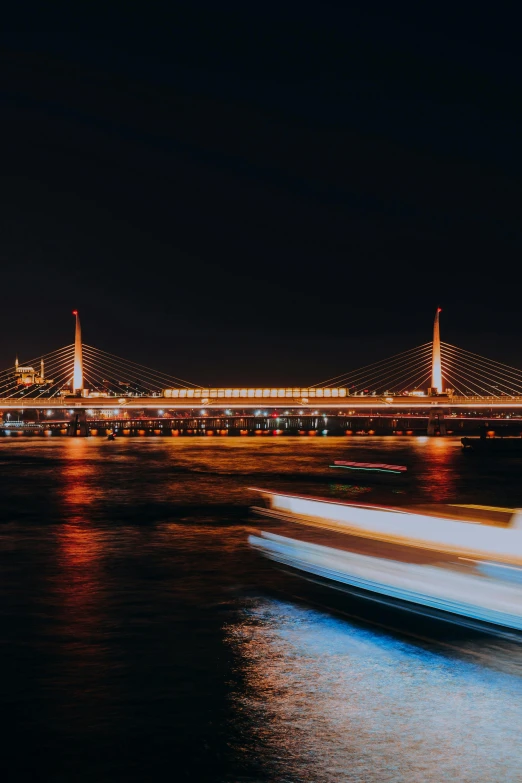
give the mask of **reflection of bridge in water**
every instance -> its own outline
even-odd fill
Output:
[[[3,414],[4,430],[21,430],[14,425],[15,418],[42,422],[41,431],[86,435],[117,431],[125,435],[153,433],[158,434],[343,434],[365,433],[438,434],[470,432],[488,422],[490,429],[520,435],[522,416],[522,371],[440,341],[439,308],[436,313],[432,341],[389,358],[306,387],[250,388],[205,388],[99,350],[82,342],[78,313],[74,311],[76,319],[75,343],[43,356],[0,373],[0,410]]]

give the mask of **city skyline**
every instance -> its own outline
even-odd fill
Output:
[[[253,398],[268,397],[264,404],[279,406],[285,402],[279,398],[291,398],[294,403],[308,405],[308,397],[348,398],[339,405],[344,408],[349,399],[358,395],[380,397],[380,402],[416,395],[432,397],[443,396],[455,403],[477,398],[499,398],[517,400],[522,396],[522,371],[497,360],[461,348],[441,339],[440,316],[443,308],[437,307],[433,322],[432,340],[366,364],[307,385],[293,383],[288,377],[268,385],[264,377],[254,386],[241,377],[239,384],[231,382],[207,384],[174,376],[83,342],[79,310],[72,310],[75,325],[74,342],[20,363],[17,354],[13,367],[0,371],[0,401],[10,405],[18,400],[34,407],[38,400],[49,405],[51,398],[63,397],[61,405],[69,398],[126,397],[121,403],[132,404],[132,398],[169,398],[174,407],[200,403],[195,399],[190,403],[188,398],[198,398],[202,403],[219,404],[219,398],[228,399],[241,407],[241,398],[248,408],[255,402]],[[81,404],[85,408],[90,405],[86,402]]]

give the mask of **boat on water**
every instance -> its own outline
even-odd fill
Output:
[[[0,433],[6,434],[8,435],[12,433],[25,434],[29,434],[37,432],[43,432],[44,427],[41,423],[28,421],[0,421]]]
[[[329,467],[333,469],[337,469],[341,472],[346,471],[347,475],[366,481],[373,483],[384,483],[390,480],[402,483],[407,476],[407,467],[403,465],[399,465],[384,463],[378,463],[360,462],[344,460],[335,460]]]
[[[522,630],[522,510],[481,506],[445,505],[398,508],[336,501],[257,489],[266,505],[254,507],[255,513],[271,520],[266,530],[253,532],[249,538],[250,544],[264,555],[295,573],[349,592],[355,590],[369,597],[385,597],[404,606],[428,608],[449,617],[465,618],[490,626]]]
[[[461,443],[464,451],[482,454],[522,455],[522,437],[502,437],[498,438],[494,437],[490,438],[478,437],[461,437]]]

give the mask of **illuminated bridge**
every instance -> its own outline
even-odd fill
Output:
[[[76,310],[75,343],[21,364],[16,360],[14,366],[0,373],[0,425],[4,431],[20,431],[23,422],[35,430],[60,431],[75,435],[117,429],[126,433],[221,434],[258,432],[333,433],[381,432],[441,434],[471,430],[481,422],[496,429],[501,425],[519,433],[522,428],[522,371],[440,341],[439,308],[435,316],[432,341],[391,357],[323,381],[302,387],[242,388],[202,387],[111,354],[82,342],[80,320]]]

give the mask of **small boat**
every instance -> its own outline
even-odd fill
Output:
[[[501,438],[493,437],[489,438],[477,437],[461,437],[461,443],[464,451],[469,453],[513,455],[513,456],[522,455],[522,437],[511,437]]]
[[[268,505],[254,508],[255,513],[271,519],[270,530],[251,533],[249,543],[265,556],[283,565],[285,569],[344,591],[395,602],[404,607],[441,614],[446,618],[463,619],[491,627],[500,627],[522,631],[522,510],[481,506],[447,505],[401,508],[334,501],[257,489]]]
[[[407,467],[402,465],[348,461],[344,460],[336,460],[328,467],[351,471],[366,479],[377,480],[381,480],[387,477],[405,477],[407,472]]]
[[[113,441],[117,438],[116,437],[114,433],[111,433],[107,435],[107,440],[112,441]]]

